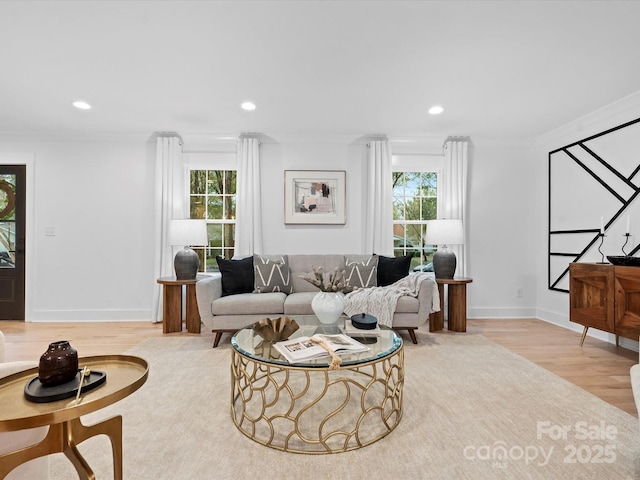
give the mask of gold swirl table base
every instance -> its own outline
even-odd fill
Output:
[[[404,380],[404,353],[401,347],[390,355],[353,366],[342,366],[340,370],[282,365],[258,361],[232,350],[232,418],[238,429],[249,438],[271,448],[294,453],[319,454],[338,453],[357,449],[378,441],[396,428],[402,418],[402,396]]]

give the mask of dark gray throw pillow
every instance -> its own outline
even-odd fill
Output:
[[[377,275],[377,286],[388,286],[405,277],[409,274],[409,272],[412,256],[408,254],[407,256],[395,257],[378,256]]]
[[[355,255],[345,256],[345,279],[351,287],[364,288],[374,287],[377,286],[377,275],[378,257],[374,255],[371,256]]]
[[[216,256],[216,260],[218,264],[222,277],[222,296],[225,296],[242,293],[249,293],[253,292],[254,286],[254,279],[253,258],[252,256],[237,260],[229,260],[225,259],[220,256]]]

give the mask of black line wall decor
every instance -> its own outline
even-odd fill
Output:
[[[549,152],[548,251],[548,289],[569,292],[569,264],[573,262],[601,262],[608,255],[633,255],[640,250],[639,237],[632,235],[634,231],[640,234],[640,201],[636,201],[640,191],[640,118]],[[632,236],[625,236],[627,228]],[[604,229],[604,238],[599,234]]]

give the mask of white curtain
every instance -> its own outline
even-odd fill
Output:
[[[466,238],[467,224],[467,189],[468,153],[469,141],[467,137],[449,137],[445,142],[444,148],[445,158],[443,174],[439,185],[438,218],[455,219],[461,219],[465,233],[465,243],[461,245],[450,245],[449,247],[457,257],[456,277],[466,276],[467,269],[468,247]]]
[[[237,193],[235,239],[235,257],[245,257],[250,255],[263,253],[262,228],[260,160],[259,155],[259,138],[240,136],[238,143],[238,164],[236,189]]]
[[[155,206],[154,237],[155,241],[154,270],[155,278],[174,276],[173,263],[173,249],[167,238],[169,221],[173,218],[182,218],[176,216],[178,208],[184,204],[176,198],[176,192],[174,186],[176,179],[174,172],[175,167],[181,165],[182,151],[182,143],[180,137],[175,134],[158,135],[156,142],[155,187]],[[162,322],[162,285],[155,284],[152,312],[152,322]]]
[[[367,197],[365,227],[365,253],[375,253],[387,256],[393,256],[393,218],[392,203],[393,199],[392,182],[392,160],[390,143],[387,138],[379,140],[371,140],[368,145],[368,159],[367,170],[368,174],[367,189]]]

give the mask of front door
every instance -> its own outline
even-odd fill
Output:
[[[26,165],[0,165],[0,320],[25,320],[25,257],[26,177]]]

